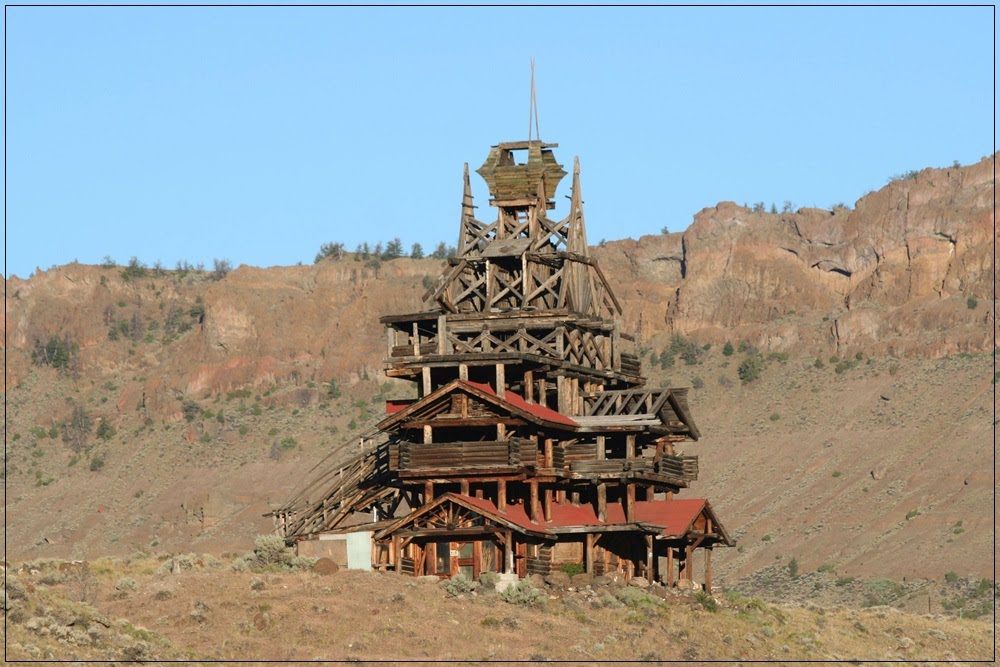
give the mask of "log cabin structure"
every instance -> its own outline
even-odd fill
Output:
[[[314,540],[363,531],[370,537],[371,566],[408,574],[476,577],[485,571],[543,575],[570,563],[596,575],[618,571],[626,579],[637,576],[669,585],[694,578],[696,551],[704,553],[700,579],[710,591],[712,548],[734,544],[707,500],[674,497],[698,477],[698,457],[681,453],[680,444],[696,441],[700,434],[688,406],[686,388],[650,389],[642,375],[634,338],[621,329],[622,309],[607,279],[588,251],[578,160],[574,160],[568,216],[560,220],[549,219],[557,187],[566,174],[552,152],[557,145],[533,140],[497,144],[477,172],[487,182],[496,219],[488,223],[477,220],[466,164],[457,254],[424,296],[424,311],[381,317],[386,332],[385,375],[415,383],[417,399],[390,401],[376,431],[363,436],[353,460],[328,468],[273,514],[278,532],[304,549]]]

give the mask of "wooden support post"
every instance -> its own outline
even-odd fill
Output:
[[[527,403],[534,403],[534,378],[533,371],[524,371],[523,389],[524,393],[524,398]]]
[[[506,382],[505,377],[505,365],[501,363],[495,365],[495,372],[496,376],[495,379],[496,387],[495,391],[498,398],[505,399]]]
[[[596,456],[597,460],[604,460],[606,456],[606,436],[600,435],[596,437]]]
[[[645,501],[653,501],[655,498],[655,487],[652,485],[645,485]]]
[[[501,441],[505,440],[506,436],[506,425],[503,423],[497,423],[496,428],[497,440]]]
[[[464,478],[460,480],[460,494],[465,496],[469,496],[469,484],[468,480]]]
[[[625,505],[624,509],[626,522],[630,523],[635,521],[635,484],[633,483],[626,484]]]
[[[539,505],[538,482],[533,480],[529,483],[530,499],[529,517],[533,523],[538,523],[539,517]]]
[[[594,552],[595,534],[591,533],[587,533],[585,536],[585,569],[586,573],[593,575],[595,570],[594,565]]]
[[[446,315],[443,314],[438,316],[437,325],[437,331],[438,341],[437,352],[441,355],[448,354],[447,328]]]
[[[647,550],[646,561],[646,578],[649,583],[654,583],[654,539],[652,534],[646,534],[646,546]]]
[[[416,321],[412,325],[412,352],[413,356],[418,357],[420,356],[420,340],[418,324]]]
[[[569,414],[569,395],[567,378],[560,374],[557,378],[557,411],[563,414]]]
[[[556,502],[561,503],[566,503],[566,493],[565,489],[559,489],[556,493]]]
[[[712,547],[708,547],[704,549],[705,553],[705,570],[704,589],[706,593],[711,594],[712,590],[712,564],[711,560],[712,552]]]
[[[544,451],[545,467],[550,468],[554,466],[554,460],[553,439],[547,437],[544,441]]]
[[[546,488],[543,492],[543,517],[546,522],[551,521],[552,513],[552,498],[553,492],[550,488]]]
[[[402,574],[402,555],[401,540],[399,536],[393,536],[392,540],[392,544],[394,555],[395,570],[396,574]]]
[[[396,344],[396,331],[393,325],[389,325],[386,327],[387,341],[387,358],[391,358],[393,354],[394,348]]]
[[[431,374],[431,368],[426,366],[422,368],[422,392],[421,396],[426,396],[432,391]]]
[[[434,483],[431,481],[425,481],[424,490],[424,505],[429,504],[434,498]]]
[[[580,493],[577,491],[572,491],[570,495],[571,501],[574,506],[580,506]]]
[[[507,498],[506,485],[506,481],[502,479],[497,481],[497,507],[500,512],[506,512],[506,502]]]
[[[464,381],[468,381],[468,364],[459,364],[459,379]]]
[[[616,318],[613,322],[612,341],[612,368],[617,371],[621,371],[621,325],[619,320]]]
[[[602,482],[597,484],[597,511],[598,517],[601,522],[605,522],[607,519],[606,504],[607,501],[606,496],[606,483]]]
[[[685,574],[688,581],[693,581],[693,549],[690,545],[685,548],[684,565]]]
[[[482,487],[477,487],[474,493],[476,498],[481,499],[484,497],[484,491]]]
[[[537,400],[540,405],[547,407],[547,380],[543,377],[538,380],[538,396]]]
[[[626,437],[626,459],[632,459],[636,457],[636,438],[635,434],[627,434]]]
[[[430,425],[423,425],[423,440],[424,444],[433,444],[433,427]]]
[[[667,586],[671,588],[674,584],[674,550],[673,546],[668,544],[667,547]]]

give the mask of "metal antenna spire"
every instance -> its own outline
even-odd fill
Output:
[[[528,140],[531,141],[532,131],[532,118],[534,123],[535,138],[540,140],[539,124],[538,120],[537,101],[534,72],[535,68],[534,58],[530,58],[531,75],[529,113],[529,129]]]

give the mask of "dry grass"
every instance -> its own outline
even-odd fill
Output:
[[[980,660],[992,658],[992,626],[989,622],[907,614],[887,607],[862,610],[769,604],[734,594],[716,596],[717,612],[707,601],[680,594],[663,598],[635,589],[603,589],[591,592],[547,592],[542,607],[522,607],[503,603],[496,594],[451,596],[436,583],[388,574],[345,571],[335,574],[234,572],[216,559],[196,556],[194,568],[175,574],[162,574],[163,558],[138,557],[128,560],[104,559],[91,564],[93,606],[74,601],[80,590],[73,576],[41,584],[51,567],[15,576],[27,594],[14,606],[29,610],[9,623],[8,654],[9,658],[102,659],[153,658],[292,660],[330,659],[407,660],[436,659],[686,660],[707,659],[794,660],[903,659]],[[40,632],[36,617],[58,618],[64,624],[71,612],[105,619],[111,626],[97,643],[74,644]],[[117,586],[126,577],[135,581],[135,588]]]

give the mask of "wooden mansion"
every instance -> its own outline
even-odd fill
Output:
[[[533,140],[497,144],[477,172],[487,183],[497,219],[487,223],[476,219],[466,164],[458,252],[424,298],[425,311],[381,317],[386,333],[386,375],[415,382],[418,399],[387,402],[386,414],[350,462],[328,468],[273,515],[280,534],[297,543],[300,553],[333,556],[349,567],[382,568],[405,574],[478,577],[484,571],[543,575],[573,563],[596,575],[614,572],[670,585],[697,577],[710,591],[712,549],[734,544],[707,499],[676,497],[698,474],[698,457],[681,453],[678,445],[700,438],[683,389],[647,389],[634,339],[621,328],[622,309],[609,283],[588,250],[578,160],[574,160],[569,213],[563,220],[549,219],[558,185],[566,174],[552,152],[556,145]]]

